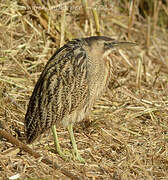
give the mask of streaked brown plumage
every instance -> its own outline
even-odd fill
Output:
[[[101,94],[105,91],[107,86],[110,79],[111,73],[110,62],[106,57],[115,46],[119,46],[123,44],[134,44],[132,43],[122,42],[118,42],[108,37],[100,36],[94,36],[86,38],[76,39],[71,41],[66,44],[55,53],[51,58],[46,65],[44,70],[41,75],[35,87],[29,103],[28,109],[25,118],[25,131],[28,143],[33,142],[37,137],[59,121],[63,122],[65,127],[69,125],[82,120],[87,115],[97,99],[101,96]]]

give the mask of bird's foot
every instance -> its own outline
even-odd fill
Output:
[[[76,160],[77,160],[82,163],[85,163],[85,159],[81,157],[80,153],[77,151],[73,151],[73,159]]]
[[[73,155],[67,150],[62,150],[64,151],[61,150],[59,151],[57,151],[57,152],[61,158],[65,160],[66,161],[68,161],[72,159],[73,157]]]
[[[67,150],[63,150],[59,149],[59,150],[54,148],[53,150],[53,148],[48,150],[55,154],[57,154],[63,159],[66,161],[69,161],[73,159],[73,155],[72,154],[69,150],[65,149]]]

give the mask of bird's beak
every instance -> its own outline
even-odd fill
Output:
[[[105,57],[111,53],[111,52],[117,48],[126,48],[131,46],[135,46],[138,44],[131,42],[121,42],[113,41],[111,42],[107,42],[109,43],[105,44],[105,51],[103,55],[103,57]]]
[[[115,41],[117,42],[114,41],[112,42],[107,44],[107,45],[109,48],[120,47],[122,48],[123,47],[135,46],[138,44],[131,42],[119,42]]]

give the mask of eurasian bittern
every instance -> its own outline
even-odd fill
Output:
[[[107,58],[108,54],[115,49],[116,46],[131,45],[135,45],[134,43],[128,42],[118,42],[111,38],[103,36],[94,36],[91,37],[72,40],[56,51],[46,65],[40,77],[37,82],[31,97],[25,119],[25,131],[28,144],[29,143],[33,142],[39,135],[43,133],[52,126],[53,133],[57,152],[63,157],[65,157],[60,148],[55,126],[57,122],[62,121],[63,125],[68,128],[74,152],[74,154],[78,160],[82,162],[84,161],[78,152],[73,132],[73,124],[76,122],[82,121],[92,108],[95,102],[107,88],[111,75],[110,58]]]

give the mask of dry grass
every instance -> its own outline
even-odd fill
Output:
[[[138,0],[131,4],[126,1],[122,3],[119,1],[105,1],[97,4],[93,1],[65,1],[58,4],[51,0],[46,2],[39,0],[31,1],[21,0],[5,1],[1,0],[0,7],[0,124],[4,129],[19,138],[23,135],[24,129],[24,117],[28,103],[30,97],[36,81],[48,60],[56,49],[63,45],[68,40],[78,37],[84,37],[94,35],[105,35],[119,39],[127,40],[137,42],[138,46],[132,48],[127,50],[121,50],[112,55],[116,57],[116,63],[115,76],[108,92],[95,106],[88,120],[76,125],[75,134],[76,138],[81,154],[86,160],[87,164],[82,164],[73,160],[66,162],[53,152],[54,147],[53,138],[50,132],[45,133],[40,140],[32,145],[32,148],[43,156],[48,158],[56,162],[67,170],[83,179],[113,179],[117,180],[136,179],[168,179],[168,49],[168,32],[166,28],[166,24],[159,26],[161,19],[160,12],[165,13],[164,18],[168,18],[168,2],[154,1],[153,13],[146,18],[141,15],[138,10]],[[57,179],[66,179],[68,178],[59,171],[54,170],[41,162],[41,159],[35,159],[28,154],[20,150],[9,143],[3,138],[0,139],[0,179],[7,179],[15,175],[22,179],[30,178]],[[62,128],[58,129],[61,146],[65,149],[71,149],[67,131]]]

